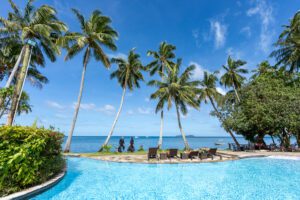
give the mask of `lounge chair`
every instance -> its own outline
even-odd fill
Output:
[[[274,144],[271,144],[268,146],[270,151],[274,151],[272,152],[276,151],[280,151],[280,149],[281,148],[277,147],[277,145],[273,143]]]
[[[198,158],[199,156],[199,151],[192,151],[190,152],[188,157],[192,160],[194,158]]]
[[[232,151],[240,151],[241,149],[234,143],[229,143],[229,146]]]
[[[175,158],[176,157],[177,158],[178,157],[177,153],[178,155],[178,149],[169,149],[168,156],[168,158]]]
[[[148,160],[150,160],[152,158],[158,159],[158,153],[157,155],[158,148],[149,148],[148,153]]]
[[[205,158],[212,158],[213,161],[214,157],[215,156],[220,156],[221,161],[222,159],[222,155],[218,155],[217,152],[217,148],[213,148],[209,149],[207,152],[203,152],[199,154],[199,156],[201,160]]]

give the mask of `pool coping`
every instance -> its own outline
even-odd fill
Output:
[[[104,162],[120,163],[135,164],[159,164],[157,165],[164,164],[192,164],[211,163],[223,162],[239,160],[240,159],[238,156],[234,155],[227,154],[223,153],[219,153],[219,155],[225,156],[228,156],[227,159],[222,159],[214,160],[210,159],[200,160],[196,159],[190,160],[192,159],[186,159],[179,161],[177,161],[173,159],[159,160],[151,159],[150,161],[146,160],[142,161],[126,160],[112,160],[100,158],[103,157],[105,156],[84,156],[79,154],[73,155],[66,155],[66,157],[85,158],[96,160]]]
[[[17,200],[28,199],[37,195],[51,188],[60,182],[64,177],[67,171],[67,167],[65,166],[61,172],[49,180],[41,184],[31,187],[15,193],[13,193],[9,195],[4,197],[0,197],[0,200]]]
[[[158,160],[149,160],[151,161],[143,160],[127,160],[123,159],[117,160],[113,160],[108,157],[112,155],[106,156],[107,155],[91,156],[85,156],[80,154],[68,155],[66,156],[69,157],[74,157],[87,158],[95,160],[99,160],[105,162],[125,163],[132,164],[185,164],[191,164],[195,163],[199,164],[204,163],[210,163],[223,162],[232,161],[249,158],[269,157],[270,156],[296,157],[300,158],[300,153],[298,152],[294,152],[293,155],[285,155],[286,152],[271,152],[257,151],[243,152],[240,154],[236,154],[236,152],[226,152],[223,151],[218,153],[220,154],[227,157],[227,159],[210,160],[195,160],[191,161],[190,159],[180,161],[172,160],[167,159],[162,161]],[[125,155],[128,156],[137,156],[135,155]],[[114,156],[122,156],[120,155],[113,155]]]

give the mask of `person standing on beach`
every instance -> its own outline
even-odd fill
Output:
[[[124,137],[121,137],[119,141],[118,153],[119,152],[121,152],[125,150],[125,144]]]
[[[133,137],[131,137],[130,142],[130,144],[127,151],[130,152],[134,152],[135,150],[134,145],[134,141]]]

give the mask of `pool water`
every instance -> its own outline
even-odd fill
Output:
[[[32,199],[57,199],[61,200],[72,199],[103,199],[107,200],[112,199],[168,199],[172,200],[179,199],[206,199],[204,200],[219,199],[225,200],[228,199],[262,199],[266,200],[283,199],[300,199],[300,160],[275,158],[255,158],[215,163],[173,164],[143,164],[121,163],[107,162],[84,158],[68,158],[68,172],[62,181],[52,188]]]

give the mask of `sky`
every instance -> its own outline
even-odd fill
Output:
[[[204,71],[212,72],[219,69],[222,75],[221,67],[225,64],[228,56],[247,61],[246,68],[251,71],[263,60],[274,62],[269,56],[280,33],[282,28],[299,8],[300,4],[299,0],[271,0],[228,0],[224,1],[214,0],[188,0],[151,0],[100,0],[35,0],[35,6],[47,4],[55,7],[61,20],[68,24],[70,31],[79,31],[79,23],[70,9],[77,8],[87,19],[94,9],[99,9],[105,15],[112,19],[112,27],[116,29],[119,35],[116,42],[118,49],[114,52],[104,49],[109,57],[126,57],[127,53],[134,47],[141,56],[141,60],[144,65],[148,64],[152,59],[146,55],[148,50],[157,50],[160,43],[165,41],[176,46],[176,56],[183,59],[183,68],[193,64],[197,67],[192,79],[201,79]],[[54,64],[47,60],[46,67],[40,71],[47,76],[50,81],[43,89],[38,89],[26,82],[25,89],[29,94],[33,112],[29,114],[18,116],[15,123],[22,125],[30,125],[36,120],[46,127],[53,126],[68,135],[74,111],[74,105],[77,99],[82,69],[82,53],[68,61],[64,61],[65,52],[63,51]],[[79,113],[74,135],[91,136],[104,136],[108,134],[120,103],[122,90],[116,80],[110,80],[110,73],[115,70],[117,66],[112,66],[110,70],[105,69],[102,63],[91,60],[88,66],[81,107]],[[144,74],[146,82],[140,88],[126,94],[124,106],[115,130],[114,135],[132,135],[159,136],[160,115],[155,113],[156,101],[148,100],[154,89],[145,84],[154,77]],[[204,136],[228,136],[217,119],[211,116],[212,106],[202,103],[199,111],[190,109],[187,116],[182,116],[182,123],[184,131],[189,135]],[[164,136],[172,136],[180,134],[177,123],[175,109],[165,112]],[[2,0],[0,8],[0,16],[5,17],[10,10],[8,1]],[[26,1],[20,0],[14,0],[20,8],[24,7]],[[218,90],[224,94],[227,90],[219,85]],[[1,123],[6,121],[2,118]]]

